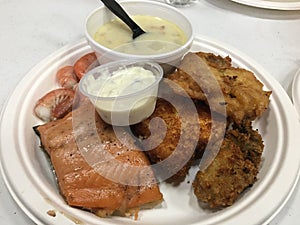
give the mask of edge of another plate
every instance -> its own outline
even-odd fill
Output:
[[[300,121],[300,67],[299,69],[296,73],[293,80],[292,87],[292,97],[293,103],[298,113],[299,119]]]
[[[231,1],[245,5],[251,6],[254,7],[267,9],[286,10],[300,10],[300,1],[288,1],[290,2],[284,1],[274,1],[256,0],[231,0]]]

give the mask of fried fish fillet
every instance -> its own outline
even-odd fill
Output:
[[[210,208],[216,208],[229,206],[234,203],[245,189],[252,186],[257,179],[262,154],[264,146],[261,136],[257,131],[250,128],[245,129],[234,129],[227,132],[217,156],[207,168],[203,171],[199,170],[193,183],[194,192],[198,199],[203,202],[208,204]]]
[[[152,207],[162,201],[162,195],[156,182],[153,172],[148,170],[146,177],[142,177],[143,174],[133,175],[128,168],[132,165],[138,169],[146,167],[150,168],[148,157],[133,144],[135,143],[130,143],[130,148],[117,138],[112,127],[102,121],[91,104],[87,101],[78,108],[70,113],[62,119],[34,127],[41,140],[41,145],[49,155],[56,174],[60,192],[70,206],[78,207],[89,210],[100,216],[108,216],[113,214],[126,215],[137,212],[141,208],[145,206]],[[100,163],[106,171],[104,175],[97,170],[97,160],[101,160],[102,155],[105,156],[99,149],[105,152],[115,160],[107,160]],[[122,183],[112,179],[106,175],[119,174]],[[141,182],[150,179],[153,181],[148,184]],[[131,180],[136,180],[135,185],[129,185]],[[112,162],[117,163],[119,167],[114,167]],[[89,154],[83,154],[83,151],[89,151]],[[129,184],[123,182],[127,180]],[[93,165],[90,164],[93,159]],[[126,141],[130,142],[131,138]]]
[[[245,69],[232,67],[230,57],[225,57],[217,56],[211,53],[198,52],[196,53],[188,53],[184,58],[178,70],[168,76],[169,79],[175,82],[185,90],[191,98],[206,101],[212,110],[218,112],[223,112],[224,106],[229,119],[238,124],[240,124],[246,120],[253,120],[261,115],[268,108],[271,91],[263,91],[263,84],[257,79],[253,73]]]
[[[222,129],[226,129],[226,123],[224,127],[223,120],[214,120],[214,126],[212,126],[212,121],[211,114],[208,107],[204,103],[198,102],[193,102],[196,111],[194,111],[186,105],[186,98],[175,94],[171,97],[177,102],[176,107],[169,102],[163,99],[158,99],[154,113],[147,119],[131,127],[135,135],[144,139],[149,139],[145,142],[143,142],[143,148],[147,149],[146,153],[149,157],[152,163],[159,163],[165,160],[170,159],[161,170],[159,174],[168,173],[173,174],[168,181],[169,182],[178,183],[184,179],[187,174],[193,160],[201,156],[209,140],[214,141],[223,137],[222,134]],[[180,107],[184,112],[178,112]],[[175,156],[171,159],[169,158]]]

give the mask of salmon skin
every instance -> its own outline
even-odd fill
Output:
[[[113,127],[103,122],[90,102],[85,101],[75,110],[66,115],[64,118],[34,127],[34,130],[40,138],[42,148],[48,153],[56,174],[59,188],[62,195],[70,206],[78,207],[89,210],[103,217],[115,214],[122,216],[136,214],[140,208],[150,208],[161,202],[163,197],[156,182],[152,182],[144,183],[145,180],[155,181],[155,177],[152,171],[148,169],[146,179],[143,174],[134,173],[126,168],[150,168],[150,163],[144,152],[140,151],[128,136],[126,141],[130,143],[130,148],[119,140],[116,136]],[[82,146],[88,142],[87,146],[93,146],[93,153],[97,159],[97,149],[101,147],[105,149],[118,165],[124,165],[121,173],[116,173],[116,169],[111,162],[103,162],[106,166],[106,175],[114,174],[118,174],[123,182],[119,182],[99,173],[95,166],[91,166],[83,155],[78,146]],[[134,185],[124,183],[124,181],[135,181]],[[79,120],[77,124],[74,124],[74,115]],[[112,164],[112,168],[108,166]]]

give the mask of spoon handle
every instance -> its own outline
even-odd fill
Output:
[[[108,9],[109,9],[131,28],[131,29],[136,37],[140,35],[141,34],[145,33],[128,15],[120,5],[114,0],[101,0]],[[135,38],[134,36],[133,38]]]

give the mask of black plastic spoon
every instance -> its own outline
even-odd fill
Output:
[[[107,8],[117,16],[125,23],[127,24],[132,31],[133,33],[133,39],[134,39],[142,34],[146,33],[132,20],[121,6],[114,0],[101,0]]]

